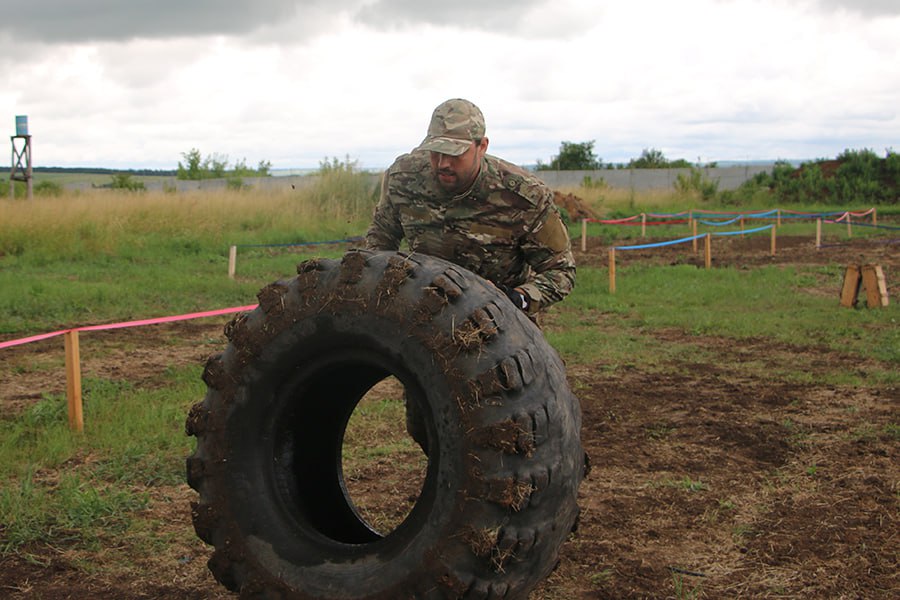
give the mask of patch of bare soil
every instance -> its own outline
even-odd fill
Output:
[[[836,265],[840,266],[873,264],[880,265],[886,273],[900,274],[900,237],[890,238],[824,238],[820,248],[816,248],[814,237],[777,235],[775,253],[771,253],[771,236],[765,232],[743,236],[711,237],[711,266],[745,269],[767,265]],[[698,239],[695,250],[692,242],[639,250],[621,250],[616,253],[616,267],[631,264],[689,264],[701,267],[705,266],[704,240]],[[576,262],[603,268],[608,266],[608,251],[610,247],[590,239],[585,252],[580,252],[580,241],[573,242],[573,246],[577,246]],[[648,238],[644,240],[616,242],[617,246],[643,245],[668,240]],[[900,282],[896,281],[897,277],[888,277],[888,283],[895,290],[900,289]]]
[[[558,568],[532,595],[532,600],[662,598],[853,598],[884,599],[900,597],[900,445],[898,438],[900,389],[871,386],[840,386],[814,383],[835,370],[866,369],[853,357],[825,348],[796,347],[764,340],[736,345],[722,338],[690,336],[674,329],[653,332],[661,344],[695,345],[716,362],[668,365],[664,371],[599,364],[570,366],[569,380],[584,409],[582,438],[593,468],[580,490],[581,519],[578,529],[564,547]],[[188,506],[194,492],[185,485],[153,489],[146,519],[172,540],[154,553],[136,552],[125,543],[110,543],[91,556],[75,555],[53,544],[0,558],[0,595],[10,598],[132,599],[145,598],[197,599],[233,597],[213,580],[204,564],[211,550],[193,535]],[[84,335],[85,374],[133,380],[150,386],[162,368],[199,363],[224,345],[219,322],[192,322]],[[863,240],[816,250],[809,238],[780,239],[776,257],[768,256],[769,238],[764,236],[714,241],[714,266],[882,264],[893,303],[900,295],[897,244]],[[62,341],[49,340],[0,352],[0,406],[4,415],[15,414],[46,392],[63,393]],[[400,514],[416,493],[405,472],[383,460],[354,475],[359,503],[372,511],[383,505]],[[741,371],[740,364],[805,364],[811,383],[794,383]],[[642,254],[622,253],[624,260],[704,264],[683,248]],[[578,261],[603,266],[607,248],[591,247]],[[130,570],[104,571],[104,562],[124,552]],[[597,327],[616,327],[601,316]]]

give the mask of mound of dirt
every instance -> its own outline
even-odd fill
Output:
[[[571,193],[563,194],[554,190],[554,201],[557,206],[565,210],[571,219],[575,220],[579,220],[587,218],[596,218],[596,216],[583,200]]]
[[[831,160],[822,160],[807,164],[804,164],[799,167],[790,174],[792,179],[799,179],[803,174],[807,170],[812,166],[816,166],[822,171],[822,176],[826,179],[834,178],[839,168],[845,161],[837,159]]]

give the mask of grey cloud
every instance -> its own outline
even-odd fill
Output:
[[[118,0],[82,0],[75,2],[68,0],[0,0],[0,14],[7,15],[0,24],[0,35],[5,34],[19,39],[45,43],[93,41],[114,41],[138,38],[160,39],[201,35],[242,35],[269,26],[275,26],[296,17],[302,22],[303,11],[319,9],[325,6],[337,13],[341,5],[356,4],[353,0],[204,0],[179,1],[161,0],[154,2],[125,2]]]
[[[419,0],[377,0],[359,10],[357,17],[360,22],[378,28],[399,28],[417,25],[453,26],[470,29],[501,32],[505,29],[512,31],[520,24],[523,15],[533,6],[542,4],[542,0],[524,0],[520,1],[502,0],[457,0],[453,2],[430,3]]]
[[[888,16],[895,16],[900,15],[900,3],[896,0],[819,0],[820,5],[826,8],[837,9],[841,9],[871,17]]]

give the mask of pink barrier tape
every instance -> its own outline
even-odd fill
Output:
[[[868,211],[862,212],[849,212],[850,215],[856,217],[861,217],[866,216],[873,213],[875,211],[874,206],[872,209],[871,207]]]
[[[21,345],[65,334],[70,331],[93,331],[108,330],[157,324],[223,315],[232,313],[249,311],[255,309],[258,304],[244,306],[165,317],[145,319],[109,324],[84,326],[37,335],[10,341],[0,342],[0,349]]]
[[[20,345],[54,337],[65,334],[68,330],[62,330],[54,332],[36,335],[25,338],[3,342],[0,342],[0,349]]]
[[[609,220],[585,219],[587,222],[611,225],[640,226],[644,225],[648,226],[657,225],[671,225],[684,224],[689,221],[686,219],[678,219],[663,221],[647,221],[645,222],[635,221],[636,217],[631,217],[631,218],[619,220]]]
[[[604,220],[589,218],[584,220],[590,222],[606,224],[621,224],[636,220],[641,216],[639,214],[634,216],[625,218],[617,219],[610,219]]]

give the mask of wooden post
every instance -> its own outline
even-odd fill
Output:
[[[771,256],[775,257],[776,253],[776,227],[772,227],[771,232],[771,241],[770,246]]]
[[[69,425],[71,430],[78,432],[83,432],[83,411],[79,343],[78,330],[70,330],[65,333],[65,356]]]
[[[873,208],[872,213],[872,221],[874,226],[877,226],[877,208]]]
[[[707,233],[705,237],[705,268],[710,270],[711,266],[711,234]]]
[[[855,265],[851,265],[846,268],[844,276],[840,300],[840,305],[846,307],[851,308],[856,305],[861,280],[859,267]]]
[[[646,213],[642,213],[641,216],[642,218],[642,222],[641,237],[644,238],[646,237]]]
[[[234,279],[236,270],[236,245],[231,245],[229,249],[229,255],[228,274],[229,278]]]
[[[697,224],[695,220],[692,220],[692,231],[693,239],[692,241],[693,251],[695,255],[698,253],[697,232]]]
[[[586,252],[587,246],[587,219],[583,218],[581,222],[582,226],[581,241],[581,248],[582,252]]]
[[[867,306],[870,308],[885,307],[889,304],[886,280],[881,265],[863,265],[861,268],[862,285],[866,291]]]
[[[740,217],[741,237],[742,238],[744,238],[745,225],[744,222],[744,215],[741,215]]]
[[[846,213],[847,223],[847,232],[848,238],[852,237],[851,222],[851,217],[849,212]]]
[[[779,209],[777,209],[777,226],[780,227],[781,225],[781,210]]]
[[[821,248],[822,221],[819,217],[816,222],[816,248],[817,250]]]
[[[609,288],[610,294],[614,294],[616,291],[616,266],[615,249],[613,246],[609,251]]]

